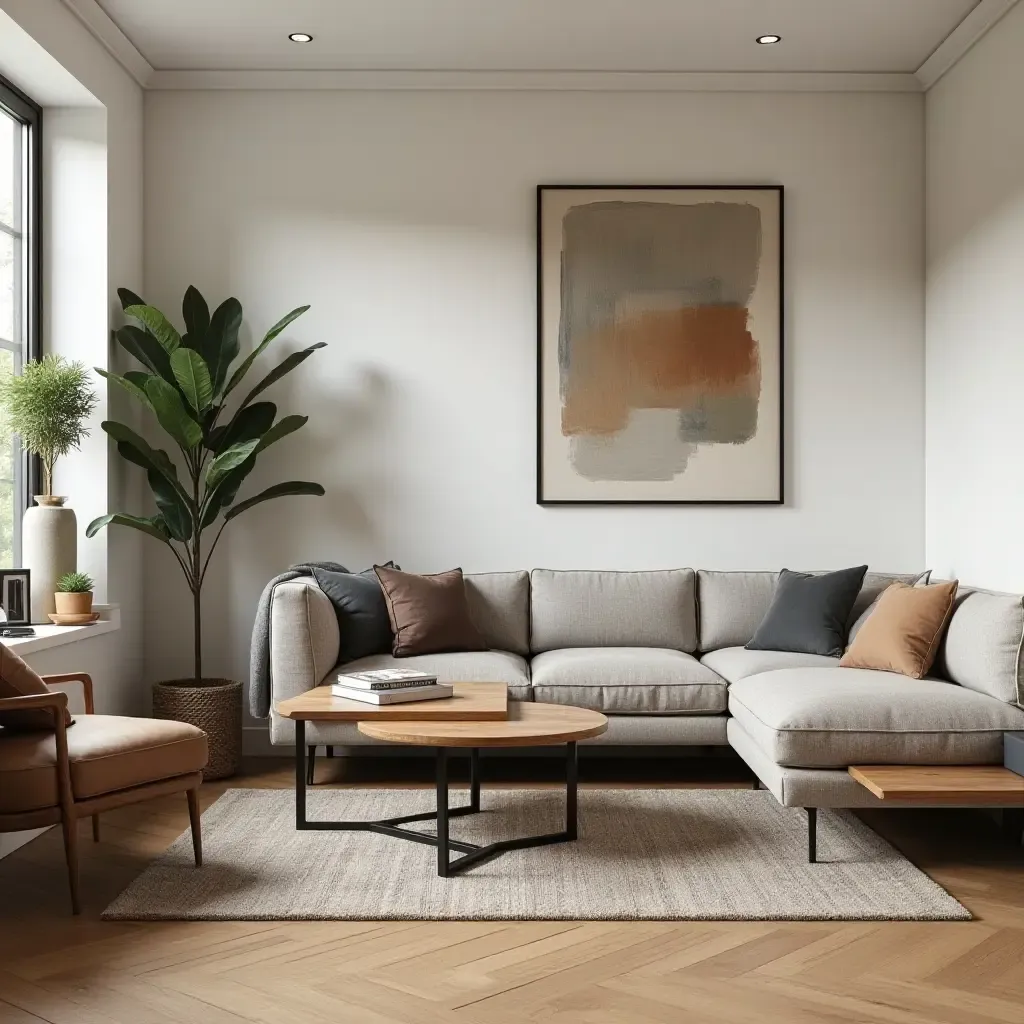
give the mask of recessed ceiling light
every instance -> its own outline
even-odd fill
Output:
[[[769,45],[776,44],[781,42],[781,36],[774,34],[768,34],[757,37],[756,42],[762,45]]]
[[[289,34],[288,39],[297,43],[307,43],[311,42],[313,38],[309,33],[297,32]]]

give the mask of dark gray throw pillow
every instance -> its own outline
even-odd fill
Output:
[[[338,619],[340,634],[339,664],[376,654],[390,653],[393,641],[393,636],[386,601],[376,574],[371,568],[358,574],[335,572],[314,568],[313,573],[319,587],[332,602]]]
[[[842,656],[846,644],[849,620],[867,569],[865,565],[828,573],[814,575],[782,569],[777,582],[771,605],[746,648],[752,650],[772,650],[830,656]]]

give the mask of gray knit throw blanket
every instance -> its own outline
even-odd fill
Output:
[[[311,576],[314,568],[343,573],[350,571],[340,564],[329,560],[295,565],[269,582],[263,591],[258,604],[252,635],[250,660],[249,705],[250,713],[253,717],[262,719],[269,717],[271,706],[270,651],[270,616],[273,594],[277,585],[305,576]]]

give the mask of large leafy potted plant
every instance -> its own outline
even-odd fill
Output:
[[[58,355],[48,354],[39,360],[26,363],[20,374],[9,374],[0,381],[0,402],[8,430],[19,436],[26,450],[40,458],[42,494],[34,495],[35,505],[25,511],[22,530],[22,567],[30,571],[32,621],[46,622],[48,615],[55,612],[55,591],[58,578],[77,569],[77,523],[74,511],[64,505],[68,498],[52,494],[54,469],[58,459],[78,449],[89,432],[85,424],[97,401],[88,370],[82,363],[69,361]]]
[[[236,402],[236,393],[257,358],[308,306],[295,308],[271,328],[251,353],[240,359],[239,331],[243,313],[238,299],[228,298],[212,312],[196,287],[188,287],[181,306],[185,332],[176,330],[167,316],[125,288],[118,291],[126,316],[138,321],[114,332],[118,343],[144,367],[118,375],[97,368],[97,372],[120,386],[141,403],[168,437],[173,455],[152,445],[124,423],[106,421],[101,426],[116,443],[119,455],[145,471],[157,512],[147,517],[117,511],[97,518],[86,528],[89,538],[109,524],[139,530],[166,546],[179,564],[192,596],[194,631],[194,673],[192,679],[167,682],[154,688],[154,714],[192,721],[211,734],[211,762],[206,777],[224,777],[237,769],[241,728],[241,684],[230,680],[204,679],[202,663],[202,586],[220,536],[231,521],[260,503],[288,495],[324,495],[324,488],[318,483],[294,480],[277,484],[239,501],[239,492],[262,451],[304,426],[309,417],[296,415],[279,417],[275,403],[255,399],[325,344],[320,342],[286,356]],[[214,703],[231,711],[214,721],[203,717]]]

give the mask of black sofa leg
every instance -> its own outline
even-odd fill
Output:
[[[808,859],[809,863],[817,863],[817,808],[806,808],[808,823]]]
[[[314,781],[314,768],[316,752],[316,746],[312,745],[308,747],[307,753],[306,782],[307,785],[313,785]]]
[[[755,778],[752,786],[753,790],[757,791],[761,789],[761,783],[759,779]]]
[[[325,747],[326,753],[326,757],[330,759],[334,757],[334,749],[332,745],[329,745]]]

